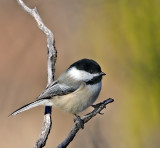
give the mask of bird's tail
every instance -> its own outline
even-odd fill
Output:
[[[48,101],[48,99],[39,99],[35,101],[23,106],[20,108],[16,110],[12,113],[8,116],[13,116],[17,114],[30,109],[41,105],[46,105]]]

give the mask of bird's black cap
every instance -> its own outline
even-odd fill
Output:
[[[96,73],[101,73],[102,72],[101,69],[100,65],[95,61],[91,59],[82,59],[72,64],[69,68],[69,69],[73,67],[76,67],[77,69],[86,71],[93,74]]]

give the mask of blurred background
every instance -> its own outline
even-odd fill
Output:
[[[111,97],[115,99],[114,103],[108,105],[103,116],[99,115],[86,124],[84,129],[79,132],[74,141],[68,146],[71,148],[136,148],[158,148],[160,145],[160,50],[160,1],[156,0],[78,0],[37,0],[33,1],[29,0],[25,1],[28,6],[32,7],[36,6],[45,24],[54,32],[58,53],[58,57],[56,65],[56,78],[72,63],[77,60],[83,58],[91,58],[97,61],[101,66],[103,71],[107,73],[103,80],[103,88],[99,97],[96,103]],[[26,148],[32,147],[40,134],[43,119],[44,107],[38,107],[22,113],[16,116],[7,118],[9,114],[16,109],[34,100],[46,86],[47,80],[46,40],[45,36],[38,28],[33,18],[23,11],[16,1],[6,1],[2,0],[0,3],[0,118],[0,139],[1,147],[8,148],[17,148],[21,147]],[[53,109],[52,117],[53,121],[52,129],[47,142],[46,148],[56,147],[67,135],[73,124],[73,120],[74,116],[62,112],[58,110]],[[82,115],[92,110],[91,107],[79,115]]]

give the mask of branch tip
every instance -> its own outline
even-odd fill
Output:
[[[106,108],[106,105],[113,102],[115,100],[111,98],[108,99],[104,100],[104,101],[99,103],[95,105],[92,105],[93,108],[94,106],[94,110],[81,117],[81,120],[82,120],[84,124],[88,122],[90,120],[95,116],[98,114],[102,114],[100,115],[105,114],[100,112],[105,108]],[[66,138],[62,143],[57,146],[57,148],[66,148],[75,137],[77,133],[81,128],[81,126],[77,126],[77,124],[79,125],[81,124],[77,122],[81,122],[78,120],[77,119],[73,126],[71,130]]]

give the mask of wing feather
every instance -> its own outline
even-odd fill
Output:
[[[74,92],[79,86],[80,85],[76,86],[72,86],[64,84],[59,83],[58,81],[55,81],[45,89],[40,95],[37,99],[48,98],[50,98],[54,96],[59,96],[66,95],[66,94]]]

